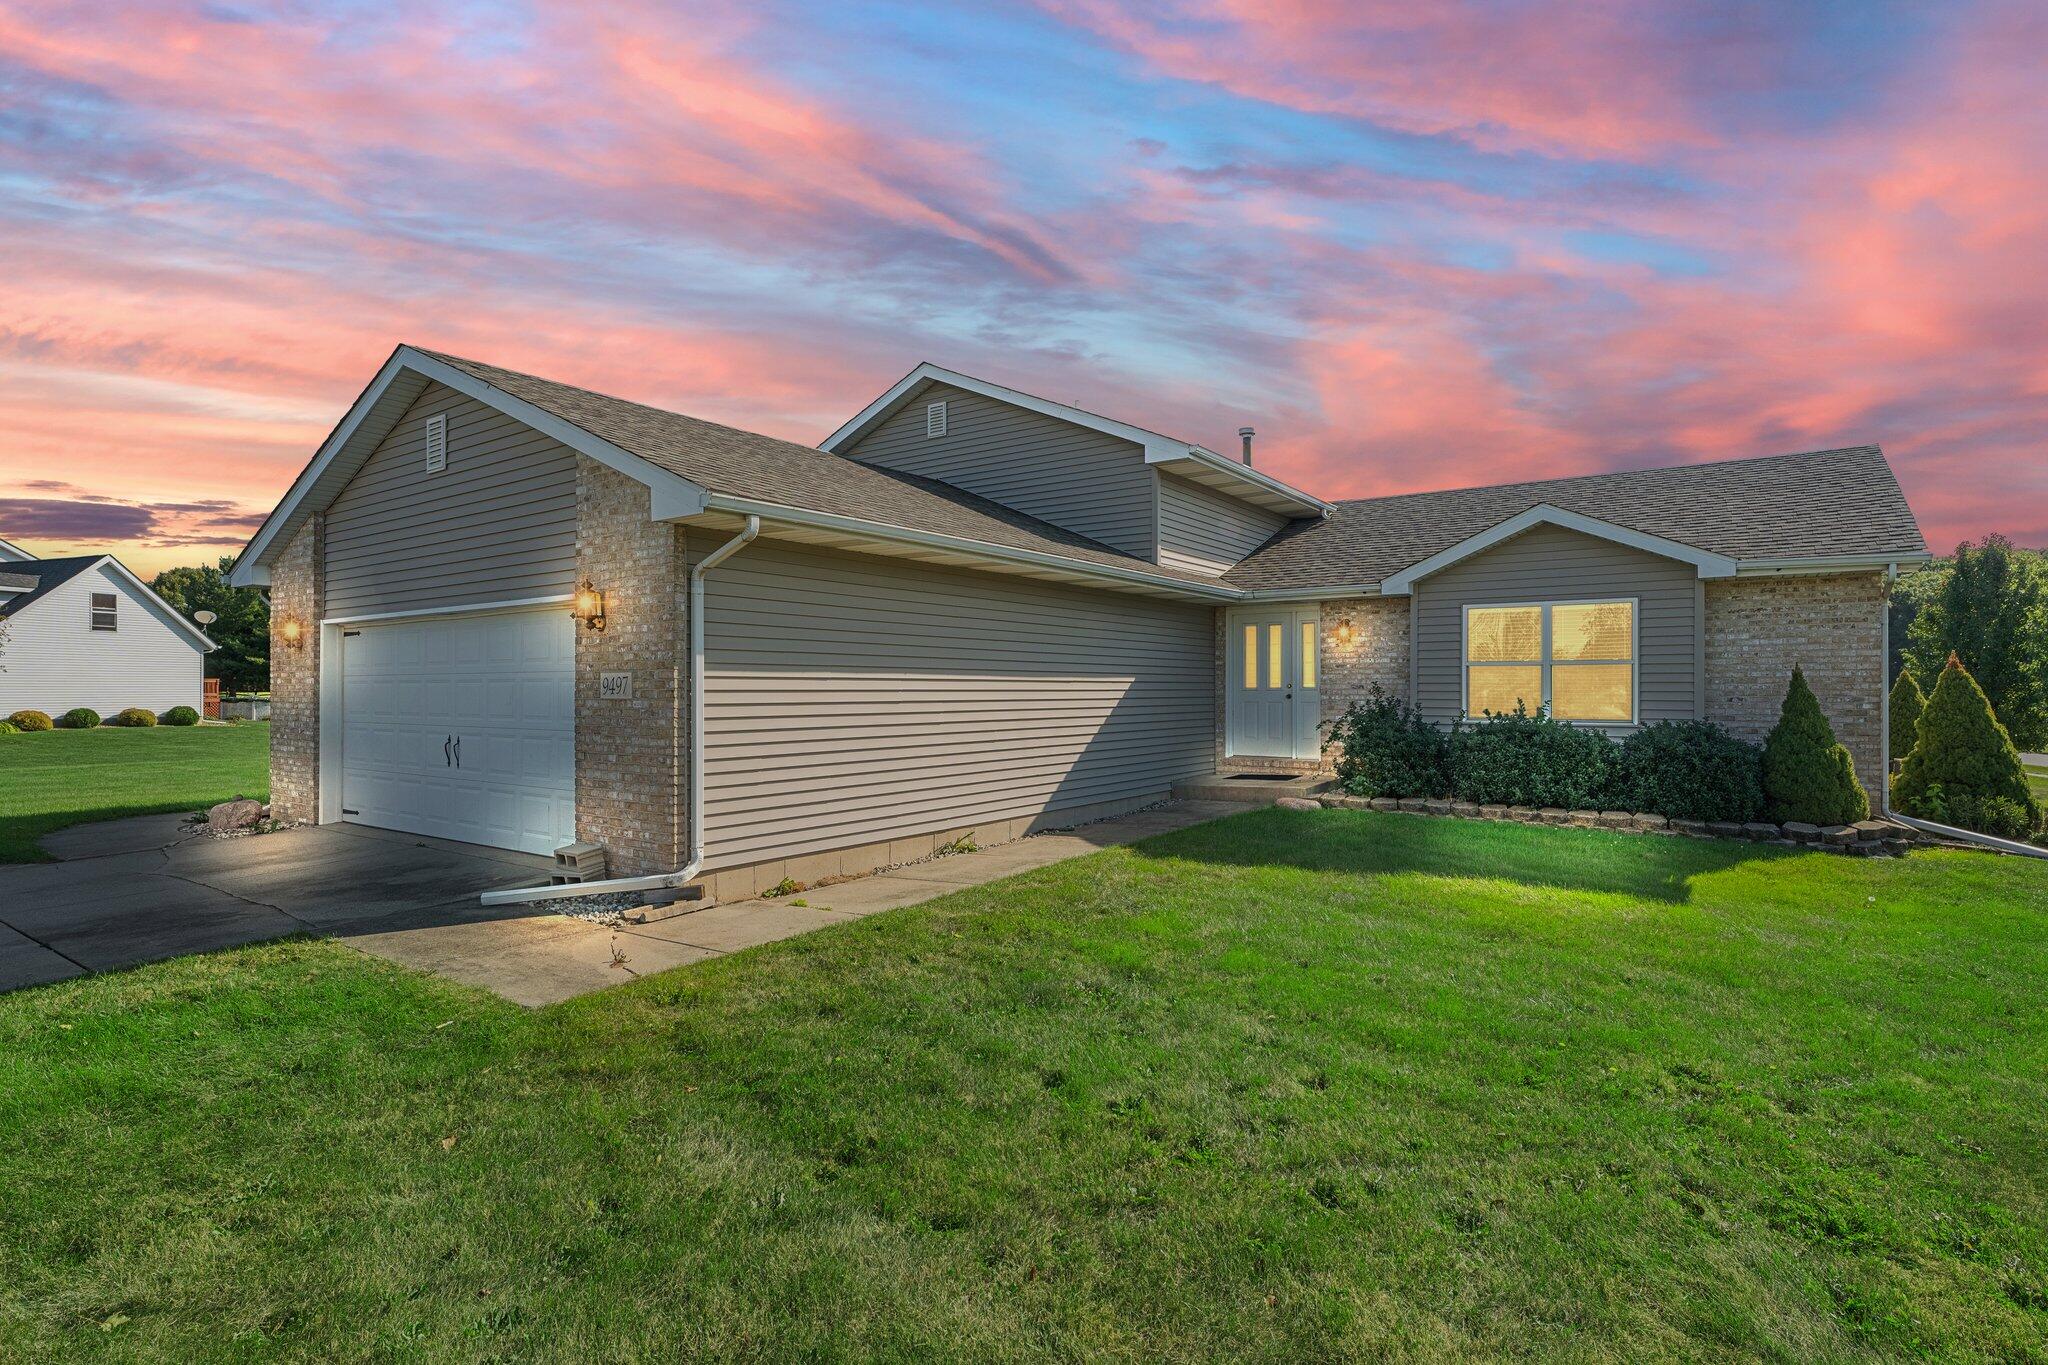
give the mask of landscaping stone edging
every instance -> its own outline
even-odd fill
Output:
[[[1557,826],[1692,837],[1741,839],[1787,847],[1802,847],[1854,856],[1901,856],[1922,837],[1911,828],[1878,819],[1825,828],[1800,822],[1713,822],[1673,819],[1654,814],[1486,804],[1435,798],[1367,798],[1344,795],[1325,795],[1300,805],[1498,820]]]

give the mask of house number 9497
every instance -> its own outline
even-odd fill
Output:
[[[600,678],[599,697],[605,700],[630,700],[632,696],[632,677],[631,673],[601,673]]]

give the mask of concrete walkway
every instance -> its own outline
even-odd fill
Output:
[[[195,837],[178,815],[73,827],[43,841],[58,863],[0,867],[0,992],[308,931],[332,937],[387,960],[487,989],[524,1006],[548,1004],[648,974],[837,924],[1232,813],[1242,806],[1187,801],[1084,827],[909,866],[785,899],[736,902],[648,924],[607,928],[557,913],[553,904],[487,908],[476,902],[479,891],[545,880],[547,859],[350,825],[313,826],[228,841]]]

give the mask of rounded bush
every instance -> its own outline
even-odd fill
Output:
[[[0,736],[5,736],[18,734],[22,732],[10,721],[4,720],[0,720]]]
[[[1339,783],[1346,792],[1360,797],[1441,797],[1448,793],[1445,734],[1375,683],[1366,701],[1354,704],[1329,727],[1331,739],[1339,751],[1335,766]]]
[[[171,708],[158,717],[160,723],[167,726],[182,727],[197,725],[200,719],[199,712],[190,706],[180,705]]]
[[[149,728],[157,725],[157,717],[153,712],[145,708],[136,708],[131,707],[123,710],[105,722],[109,725],[130,728]]]
[[[40,711],[25,709],[14,713],[6,719],[21,732],[42,732],[52,730],[54,723],[50,716]]]
[[[88,708],[81,707],[71,709],[58,718],[56,723],[59,728],[78,730],[96,728],[101,724],[101,718],[98,713]]]
[[[1622,742],[1614,769],[1610,803],[1622,809],[1689,820],[1746,822],[1757,820],[1763,804],[1760,751],[1709,721],[1661,721],[1634,732]]]
[[[1491,714],[1477,725],[1455,731],[1449,738],[1449,769],[1452,794],[1462,800],[1480,803],[1582,809],[1598,807],[1604,799],[1617,746],[1600,731],[1570,725],[1518,707],[1514,714]]]

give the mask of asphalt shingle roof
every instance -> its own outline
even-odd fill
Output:
[[[439,352],[422,352],[577,426],[648,462],[717,493],[1057,556],[1085,565],[1143,571],[1156,577],[1215,587],[1215,578],[1155,564],[937,480],[865,464],[812,447],[714,423]]]
[[[1539,504],[1557,507],[1738,560],[1925,554],[1925,541],[1891,470],[1878,446],[1859,447],[1342,502],[1325,521],[1295,521],[1223,576],[1226,584],[1251,591],[1371,585]]]
[[[0,617],[12,616],[98,563],[103,556],[99,555],[80,556],[7,563],[0,571],[0,578],[31,578],[38,586],[17,596],[0,600]]]

